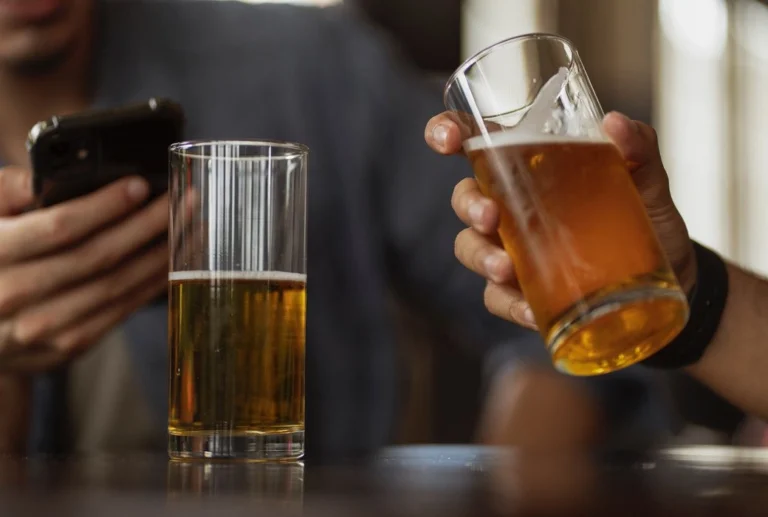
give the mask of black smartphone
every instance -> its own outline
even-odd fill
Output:
[[[185,120],[182,106],[170,100],[153,98],[142,104],[57,117],[36,124],[29,133],[27,144],[32,166],[33,188],[37,207],[51,206],[92,192],[120,178],[130,175],[140,175],[148,181],[151,189],[151,196],[155,197],[168,190],[168,149],[171,144],[183,140]]]

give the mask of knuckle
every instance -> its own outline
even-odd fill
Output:
[[[487,282],[484,292],[484,303],[487,309],[492,313],[498,315],[496,310],[497,304],[495,289],[495,285],[490,282]]]
[[[481,272],[485,272],[485,261],[489,254],[488,248],[482,245],[474,244],[476,245],[467,244],[468,252],[471,253],[472,259],[472,263],[476,271]]]
[[[506,318],[518,322],[522,322],[524,319],[524,312],[526,307],[525,303],[520,300],[512,298],[508,302],[508,306],[506,312]]]
[[[45,217],[45,226],[43,232],[43,238],[50,241],[61,242],[67,241],[71,232],[72,222],[70,217],[66,210],[53,210]]]
[[[526,305],[524,301],[519,297],[509,293],[495,284],[488,282],[484,294],[484,302],[487,309],[493,314],[503,319],[513,321],[518,323],[522,321]]]
[[[465,178],[455,185],[452,196],[452,203],[453,207],[457,212],[461,207],[467,192],[471,187],[473,180],[470,178]]]

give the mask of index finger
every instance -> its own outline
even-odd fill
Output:
[[[456,154],[462,152],[462,144],[464,140],[470,136],[469,131],[453,113],[445,112],[430,119],[425,129],[425,139],[429,146],[435,151],[441,154],[447,155]]]
[[[0,249],[0,264],[12,263],[52,252],[58,249],[70,246],[137,208],[149,193],[148,185],[143,179],[136,177],[120,180],[93,193],[74,200],[38,210],[16,217],[0,220],[0,241],[3,245]]]

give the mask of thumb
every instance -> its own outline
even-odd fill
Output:
[[[33,195],[31,183],[31,176],[27,170],[16,166],[11,166],[0,169],[0,216],[8,216],[18,214],[29,206],[33,201]]]
[[[606,115],[603,124],[604,130],[619,149],[626,161],[635,183],[647,208],[651,210],[655,208],[662,208],[671,203],[671,196],[669,192],[669,180],[661,159],[656,132],[653,128],[643,123],[631,120],[623,114],[613,112]]]

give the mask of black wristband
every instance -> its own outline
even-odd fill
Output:
[[[727,298],[728,290],[728,275],[724,261],[714,252],[695,242],[694,246],[697,262],[697,279],[689,300],[690,306],[689,320],[683,330],[665,347],[641,363],[647,366],[660,369],[679,369],[694,364],[700,360],[718,329]]]

